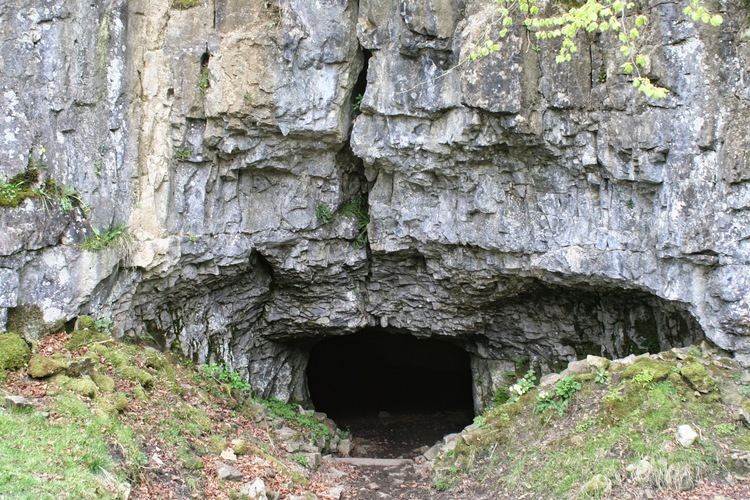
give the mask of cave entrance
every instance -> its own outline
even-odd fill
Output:
[[[328,338],[317,343],[311,350],[307,371],[308,385],[312,401],[318,411],[326,412],[340,427],[352,432],[354,446],[352,455],[389,458],[415,456],[445,435],[460,430],[471,422],[473,415],[472,380],[469,354],[457,344],[430,338],[424,339],[383,329],[370,328],[351,335]]]

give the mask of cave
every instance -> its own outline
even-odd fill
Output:
[[[472,379],[469,353],[457,343],[433,338],[422,338],[381,328],[369,328],[350,335],[329,337],[315,344],[311,349],[307,370],[307,379],[311,400],[316,410],[324,412],[336,422],[339,427],[350,430],[356,440],[361,440],[367,443],[354,448],[354,453],[363,456],[398,457],[417,453],[418,448],[431,445],[446,434],[457,432],[470,423],[473,417]]]

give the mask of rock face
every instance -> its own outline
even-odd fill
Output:
[[[12,328],[32,340],[84,313],[115,319],[117,334],[150,337],[164,348],[178,348],[198,361],[224,360],[248,376],[259,395],[307,400],[305,369],[310,340],[378,325],[417,335],[457,338],[472,354],[477,406],[486,401],[514,357],[527,356],[546,369],[589,354],[619,356],[708,339],[750,364],[750,155],[749,38],[743,16],[731,5],[719,30],[682,21],[681,4],[655,5],[645,39],[651,58],[650,77],[671,90],[668,98],[654,103],[636,95],[621,72],[613,39],[581,40],[583,56],[564,66],[555,65],[553,44],[533,51],[525,34],[513,34],[498,55],[456,67],[479,41],[494,2],[451,0],[272,0],[264,2],[204,0],[189,10],[174,9],[168,0],[112,0],[107,2],[12,0],[0,6],[0,183],[37,165],[43,178],[71,188],[86,209],[67,210],[58,199],[27,198],[19,207],[0,208],[0,330]],[[94,253],[80,249],[83,239],[118,224],[128,224],[133,242]]]

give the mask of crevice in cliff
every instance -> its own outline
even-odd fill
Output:
[[[351,101],[352,111],[355,118],[358,115],[362,112],[361,107],[365,94],[368,81],[367,78],[370,60],[372,56],[372,51],[363,48],[362,51],[363,61],[363,65],[352,91]]]

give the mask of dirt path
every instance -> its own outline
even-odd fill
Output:
[[[435,491],[431,487],[428,474],[411,460],[405,460],[391,465],[386,463],[374,465],[355,465],[354,471],[345,493],[341,498],[345,500],[416,499],[428,499],[435,498]],[[374,459],[372,463],[376,463],[379,459]]]

